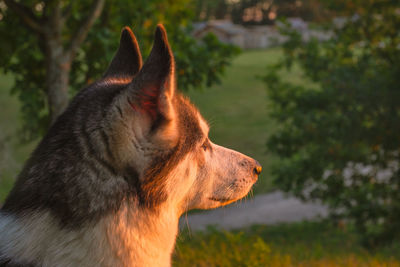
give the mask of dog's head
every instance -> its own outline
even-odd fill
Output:
[[[119,49],[108,69],[102,82],[107,83],[130,81],[113,102],[112,107],[106,117],[107,122],[112,122],[110,152],[115,160],[112,164],[137,177],[143,204],[151,206],[159,204],[165,201],[176,204],[181,212],[192,208],[213,208],[230,203],[245,196],[257,179],[262,167],[257,161],[238,152],[213,144],[208,136],[209,126],[194,106],[181,94],[176,90],[174,58],[163,26],[159,25],[156,30],[153,48],[147,60],[142,67],[139,48],[133,34],[127,27],[123,31]]]
[[[75,216],[76,211],[82,211],[82,218],[91,212],[103,211],[109,207],[117,208],[123,199],[132,198],[137,199],[140,206],[147,208],[155,208],[161,205],[171,205],[179,213],[195,208],[207,209],[227,204],[245,196],[257,179],[261,171],[261,167],[257,161],[238,152],[213,144],[208,137],[209,127],[196,108],[180,93],[176,90],[174,58],[163,26],[159,25],[156,30],[152,51],[143,65],[138,44],[130,28],[123,28],[119,48],[107,70],[102,78],[79,93],[49,131],[36,152],[34,158],[40,161],[26,168],[27,172],[22,176],[48,177],[59,177],[48,190],[41,186],[36,190],[51,192],[59,188],[60,203],[68,203],[69,216]],[[51,202],[42,200],[46,203],[58,203],[53,196]],[[84,204],[87,200],[91,201],[90,205]],[[65,206],[54,210],[65,210]],[[38,163],[41,167],[32,167]]]

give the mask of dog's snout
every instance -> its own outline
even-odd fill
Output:
[[[239,165],[243,167],[249,168],[255,176],[261,175],[259,174],[262,172],[262,168],[261,164],[257,161],[252,159],[248,159],[239,162]]]
[[[262,167],[258,161],[255,161],[255,166],[253,170],[254,174],[259,175],[260,175],[260,174],[262,171]]]

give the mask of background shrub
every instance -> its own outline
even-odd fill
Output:
[[[400,26],[399,5],[397,1],[385,1],[371,0],[349,4],[348,1],[336,1],[330,7],[340,11],[346,18],[346,24],[340,28],[331,27],[332,38],[324,43],[314,39],[306,43],[302,41],[300,34],[287,27],[282,27],[282,31],[290,37],[285,46],[285,59],[278,64],[270,67],[264,80],[268,88],[271,115],[280,125],[268,141],[268,148],[279,156],[281,160],[274,166],[275,184],[282,189],[305,199],[318,199],[329,205],[332,216],[345,218],[355,223],[357,231],[362,234],[364,245],[374,246],[382,242],[392,241],[400,236],[400,171],[399,167],[400,145],[400,36],[398,30]],[[279,71],[283,68],[289,68],[294,64],[299,64],[304,71],[304,76],[312,82],[312,87],[286,82],[279,78]]]

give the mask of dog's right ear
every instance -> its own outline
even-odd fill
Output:
[[[135,36],[130,28],[126,26],[123,29],[121,35],[119,48],[116,53],[107,70],[103,76],[103,78],[132,78],[138,73],[142,66],[142,58],[137,40],[136,40]]]

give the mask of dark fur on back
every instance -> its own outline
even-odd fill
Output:
[[[100,135],[104,137],[104,144],[107,148],[107,134],[103,127],[95,128],[90,125],[102,120],[110,107],[111,100],[122,90],[123,86],[114,86],[103,88],[98,88],[94,85],[82,91],[73,101],[48,132],[30,158],[17,180],[16,184],[4,204],[3,211],[16,213],[27,212],[37,209],[50,209],[63,225],[77,226],[89,219],[96,220],[104,213],[117,210],[123,198],[128,195],[137,195],[137,189],[133,183],[127,183],[121,171],[114,168],[112,162],[112,156],[99,153],[98,144],[92,142],[90,135],[94,131],[98,131]],[[137,180],[136,176],[129,180]]]

